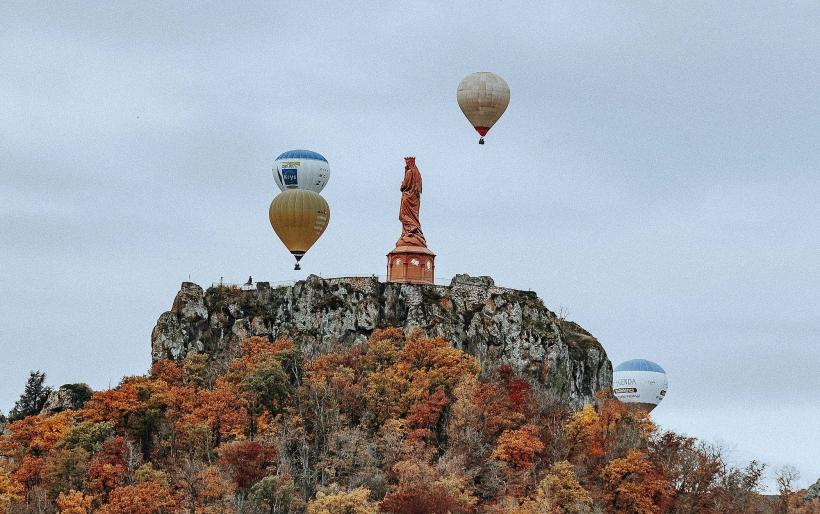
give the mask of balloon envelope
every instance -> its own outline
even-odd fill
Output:
[[[616,398],[625,403],[634,403],[649,412],[655,408],[664,398],[668,387],[668,381],[665,371],[656,363],[642,359],[633,359],[619,364],[613,371],[613,392]]]
[[[324,232],[329,222],[330,212],[329,206],[322,196],[312,191],[299,189],[290,189],[282,192],[274,198],[269,207],[269,220],[275,232],[287,248],[296,257],[298,269],[298,262]]]
[[[460,108],[473,127],[482,137],[479,143],[483,143],[483,137],[498,120],[505,111],[510,101],[510,90],[504,79],[490,72],[478,72],[467,76],[460,83],[457,90],[457,100]]]
[[[273,171],[274,180],[281,191],[289,189],[305,189],[320,193],[329,180],[330,172],[328,161],[319,153],[308,150],[291,150],[278,156],[274,164]]]

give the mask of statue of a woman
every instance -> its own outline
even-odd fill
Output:
[[[402,224],[402,233],[401,238],[397,241],[396,246],[417,246],[426,247],[426,241],[421,229],[419,217],[420,205],[420,198],[422,190],[422,180],[421,175],[415,163],[415,157],[405,157],[405,172],[403,181],[401,185],[402,199],[399,214],[399,219]]]

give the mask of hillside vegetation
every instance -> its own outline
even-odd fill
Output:
[[[778,512],[790,505],[792,512],[812,512],[814,507],[785,492],[782,503],[765,501],[757,494],[763,467],[754,461],[740,470],[727,465],[719,450],[670,432],[660,432],[646,415],[602,396],[596,404],[572,411],[505,365],[483,371],[474,357],[451,346],[444,338],[429,339],[397,329],[376,330],[366,343],[307,359],[288,339],[245,338],[239,357],[224,367],[192,352],[182,362],[156,361],[148,375],[125,378],[117,388],[96,393],[78,409],[25,417],[9,423],[0,439],[0,511],[10,513],[292,513],[557,513],[562,512],[679,513]]]

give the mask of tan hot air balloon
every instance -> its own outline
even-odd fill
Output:
[[[275,232],[296,259],[295,269],[300,270],[299,261],[324,232],[329,222],[330,212],[328,204],[321,195],[313,191],[301,189],[287,189],[276,196],[270,204],[269,213],[269,220]]]
[[[464,78],[459,84],[457,91],[457,100],[460,108],[471,124],[480,135],[479,144],[484,144],[484,137],[505,111],[510,101],[510,88],[504,79],[490,72],[476,72]]]

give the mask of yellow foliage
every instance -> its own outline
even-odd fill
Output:
[[[308,503],[307,508],[308,514],[379,514],[380,511],[377,503],[368,500],[370,492],[367,488],[360,487],[348,492],[341,491],[338,486],[335,484],[326,490],[318,492],[315,500]]]
[[[478,498],[471,493],[470,486],[466,477],[458,475],[451,474],[433,482],[433,491],[445,491],[447,496],[454,503],[461,506],[464,509],[470,509],[477,504]]]
[[[4,461],[0,461],[0,511],[5,512],[9,512],[12,504],[21,500],[23,496],[24,490],[22,486],[15,480]]]
[[[93,497],[85,495],[81,492],[73,490],[66,493],[61,492],[57,498],[56,502],[59,509],[60,514],[90,514],[92,511],[92,507]]]
[[[589,493],[578,482],[573,466],[568,461],[562,461],[553,465],[549,472],[539,484],[534,498],[524,503],[516,512],[520,514],[584,514],[592,511],[592,499]]]
[[[163,487],[168,487],[169,483],[167,473],[162,470],[154,468],[150,462],[142,465],[135,471],[134,478],[135,483],[139,484],[148,483],[155,483]]]
[[[608,453],[619,445],[619,441],[632,440],[631,447],[639,445],[638,441],[645,443],[656,428],[646,412],[631,408],[625,404],[613,399],[607,399],[602,402],[598,410],[591,405],[585,406],[582,410],[575,413],[566,424],[564,428],[571,451],[571,455],[578,459],[584,460],[595,459],[606,456],[613,457]]]
[[[595,457],[599,456],[603,453],[603,449],[597,439],[597,428],[599,425],[600,418],[592,405],[586,405],[583,409],[575,413],[565,425],[565,431],[569,444],[573,451],[580,452],[586,452]]]

